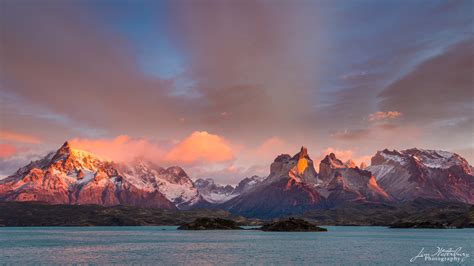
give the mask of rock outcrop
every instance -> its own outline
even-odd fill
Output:
[[[298,219],[290,218],[288,219],[275,222],[268,223],[263,225],[261,228],[262,231],[267,231],[288,232],[323,232],[327,231],[327,229],[316,226],[316,225],[306,221],[302,219]]]
[[[178,230],[239,230],[243,229],[235,222],[231,220],[228,220],[220,218],[199,218],[194,221],[193,222],[184,224],[178,227]]]

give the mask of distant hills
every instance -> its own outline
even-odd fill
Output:
[[[0,201],[34,201],[52,204],[79,205],[92,204],[106,206],[122,205],[172,210],[204,208],[226,210],[233,214],[249,217],[268,218],[302,214],[315,210],[326,210],[340,206],[372,204],[401,204],[419,199],[426,199],[442,202],[474,203],[474,179],[472,168],[465,159],[454,153],[443,151],[412,149],[397,151],[381,150],[372,157],[371,165],[362,169],[351,162],[344,163],[333,154],[328,154],[319,164],[320,173],[315,172],[314,163],[305,147],[293,156],[286,154],[278,155],[271,165],[268,177],[264,178],[256,176],[243,179],[237,186],[218,185],[211,179],[199,179],[193,182],[181,167],[175,166],[166,169],[149,162],[140,160],[124,163],[108,161],[86,151],[74,149],[67,142],[56,151],[19,169],[16,173],[0,181]]]

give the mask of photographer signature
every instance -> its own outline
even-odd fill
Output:
[[[433,261],[442,262],[456,262],[460,263],[465,261],[466,259],[470,257],[470,254],[462,251],[462,246],[455,249],[451,248],[447,249],[439,247],[437,249],[434,253],[425,252],[425,248],[422,248],[417,255],[410,259],[410,262],[414,262],[420,258],[427,262],[435,262]]]

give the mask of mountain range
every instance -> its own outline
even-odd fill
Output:
[[[203,179],[191,180],[181,167],[175,166],[164,168],[147,161],[137,159],[126,163],[108,161],[86,151],[74,149],[66,141],[58,150],[19,169],[12,175],[0,181],[0,201],[34,201],[52,204],[84,205],[91,204],[107,206],[124,205],[166,209],[170,210],[203,208],[227,210],[231,213],[248,217],[269,218],[299,214],[313,210],[328,209],[347,204],[378,204],[407,202],[422,198],[445,202],[457,202],[474,204],[474,179],[472,168],[466,160],[457,154],[444,151],[413,149],[398,151],[381,150],[372,157],[370,166],[356,166],[352,161],[342,162],[332,152],[319,162],[319,173],[315,171],[314,163],[305,147],[293,156],[286,154],[278,155],[270,167],[270,174],[265,178],[254,176],[245,178],[236,186],[216,184],[213,179]]]

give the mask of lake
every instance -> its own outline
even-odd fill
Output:
[[[449,249],[463,248],[456,253],[468,253],[474,257],[474,229],[391,229],[383,227],[347,227],[325,226],[330,231],[313,233],[265,232],[253,230],[227,231],[178,231],[174,226],[156,226],[154,227],[48,227],[0,228],[0,264],[69,264],[74,263],[115,264],[193,265],[225,264],[238,265],[244,264],[311,265],[319,264],[324,265],[368,265],[379,264],[383,265],[430,264],[422,258],[415,259],[414,263],[410,263],[410,259],[418,254],[423,247],[425,253],[435,253],[438,247]],[[461,264],[474,264],[473,257],[467,257]]]

